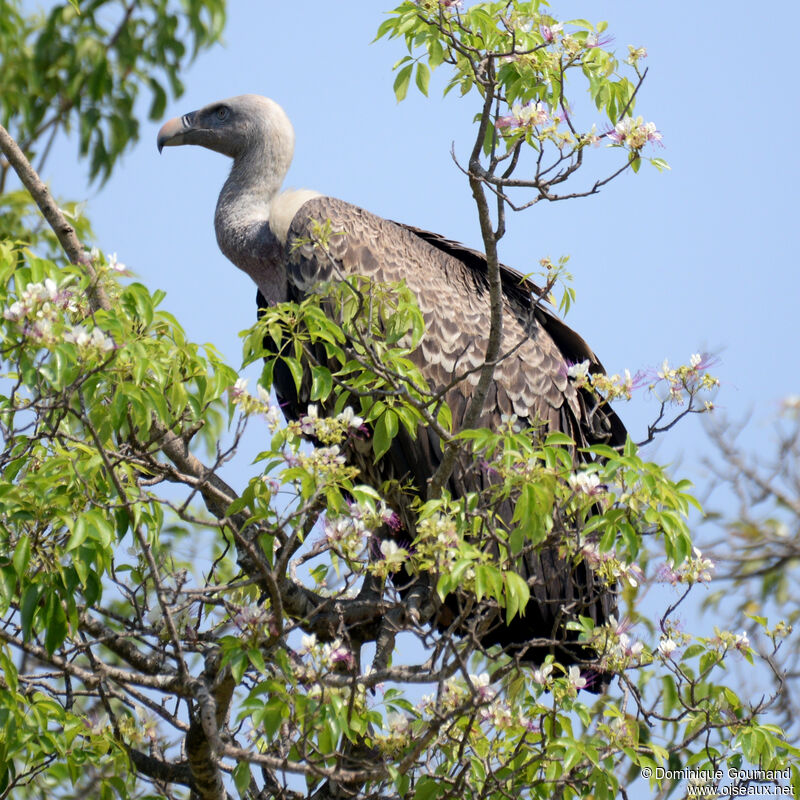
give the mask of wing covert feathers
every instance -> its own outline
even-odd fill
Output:
[[[364,275],[380,281],[404,281],[416,295],[427,328],[415,358],[432,387],[446,387],[456,376],[468,373],[466,379],[450,390],[447,400],[451,407],[463,407],[477,384],[488,341],[490,318],[485,260],[482,255],[436,235],[391,222],[345,202],[322,196],[305,203],[291,222],[288,239],[288,278],[298,291],[303,292],[315,283],[336,277],[334,273]],[[515,414],[523,421],[547,423],[550,430],[561,430],[582,440],[579,431],[582,411],[577,392],[567,376],[567,361],[579,355],[589,359],[595,369],[603,369],[583,340],[530,299],[530,287],[517,272],[504,267],[504,332],[501,353],[507,354],[495,368],[494,383],[485,401],[481,425],[495,425],[503,414]],[[292,244],[310,238],[311,222],[330,220],[333,234],[328,240],[328,255],[310,243]],[[551,318],[557,322],[557,331],[571,348],[565,355],[546,327]]]

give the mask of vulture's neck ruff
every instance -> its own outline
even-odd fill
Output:
[[[279,192],[291,163],[294,146],[294,131],[286,114],[274,101],[255,95],[243,95],[209,105],[199,110],[167,122],[159,131],[158,140],[159,148],[193,143],[233,157],[233,166],[218,199],[215,215],[215,230],[218,243],[224,255],[253,279],[270,304],[287,299],[287,281],[283,257],[283,249],[291,220],[304,202],[318,194],[307,190]]]

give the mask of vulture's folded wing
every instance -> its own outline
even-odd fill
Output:
[[[380,281],[403,281],[415,293],[427,328],[414,358],[434,390],[448,386],[456,376],[466,376],[447,393],[457,428],[477,383],[486,350],[490,326],[490,311],[485,259],[478,253],[422,231],[397,224],[342,201],[321,196],[304,204],[291,222],[287,244],[288,278],[301,294],[317,282],[347,275],[362,275]],[[582,412],[577,392],[567,376],[568,360],[546,327],[552,317],[537,310],[517,273],[505,270],[502,356],[494,372],[494,382],[485,402],[480,425],[496,426],[502,415],[514,413],[524,422],[545,423],[549,430],[562,430],[583,443],[579,422]],[[332,234],[326,239],[327,251],[313,242],[312,221],[331,223]],[[570,349],[600,365],[577,334]]]

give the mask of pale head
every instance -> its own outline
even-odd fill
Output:
[[[172,119],[163,125],[158,134],[158,147],[185,145],[191,144],[205,147],[235,159],[267,158],[270,162],[274,173],[285,175],[292,158],[294,146],[294,130],[285,112],[276,102],[263,96],[246,94],[215,102],[197,110]]]

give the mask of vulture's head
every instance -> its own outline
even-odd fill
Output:
[[[286,114],[280,106],[269,98],[248,94],[209,104],[200,109],[170,120],[163,125],[158,134],[157,144],[160,152],[164,147],[190,144],[202,146],[237,160],[253,156],[270,160],[279,168],[288,168],[294,150],[294,130]]]

